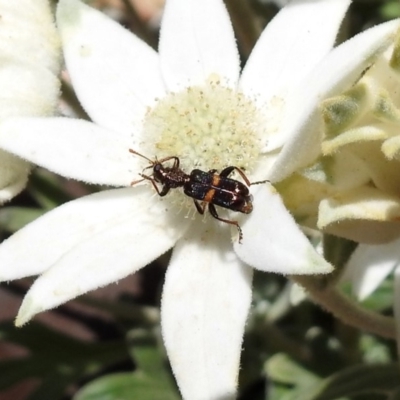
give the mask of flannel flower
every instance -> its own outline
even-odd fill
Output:
[[[222,217],[237,220],[244,231],[241,244],[235,227],[196,214],[192,200],[176,189],[161,199],[148,181],[129,186],[149,164],[140,157],[130,153],[132,149],[151,158],[179,156],[183,171],[218,169],[231,165],[243,168],[251,182],[269,179],[272,183],[287,176],[309,158],[295,146],[287,147],[286,143],[297,143],[292,134],[301,136],[305,121],[316,124],[314,109],[321,97],[354,80],[393,35],[394,24],[384,25],[362,40],[356,38],[330,53],[340,23],[349,4],[348,0],[293,1],[272,20],[261,36],[239,79],[239,59],[231,25],[222,0],[167,0],[162,22],[158,54],[136,37],[100,13],[75,0],[60,0],[57,17],[67,68],[80,101],[94,123],[66,118],[19,118],[1,125],[0,147],[64,176],[93,183],[125,187],[94,194],[60,206],[18,232],[0,246],[0,279],[6,281],[32,275],[40,275],[27,294],[16,320],[20,326],[37,313],[54,307],[85,292],[118,280],[140,269],[173,247],[162,295],[161,321],[163,336],[169,358],[182,395],[188,399],[227,399],[235,396],[242,338],[251,300],[252,268],[286,274],[313,274],[330,272],[332,267],[317,254],[285,208],[278,194],[269,183],[252,186],[254,211],[248,215],[221,212]]]
[[[347,264],[342,281],[351,281],[354,295],[360,300],[366,299],[391,272],[395,271],[396,287],[400,285],[399,259],[400,255],[400,200],[399,196],[400,182],[398,171],[400,166],[400,62],[400,32],[396,33],[363,73],[350,85],[344,86],[320,103],[320,113],[324,129],[318,133],[313,145],[314,160],[300,166],[294,173],[278,184],[278,188],[287,206],[298,221],[304,225],[360,243]],[[400,324],[399,298],[395,301],[396,321]],[[359,36],[370,35],[368,30]],[[395,297],[400,297],[398,288]],[[395,27],[399,21],[393,21]]]
[[[0,122],[9,117],[22,116],[48,116],[53,115],[58,102],[59,88],[59,81],[57,77],[60,70],[61,53],[59,40],[56,31],[48,0],[40,0],[33,2],[29,0],[17,0],[13,1],[1,0],[0,5],[1,24],[0,31],[0,55],[1,59],[0,80]],[[0,155],[0,203],[10,200],[25,187],[30,169],[29,163],[1,150]]]
[[[311,182],[319,204],[317,223],[320,228],[351,239],[360,243],[347,264],[342,281],[351,281],[353,293],[358,300],[363,301],[376,290],[390,274],[394,272],[394,307],[398,341],[400,344],[400,222],[400,203],[399,194],[400,182],[398,174],[400,163],[400,94],[400,31],[391,44],[375,61],[357,82],[353,86],[322,102],[321,109],[325,124],[325,134],[321,143],[321,155],[313,169],[333,172],[327,182],[317,182],[307,179],[305,187]],[[324,196],[316,189],[316,185],[325,189]],[[341,169],[335,166],[342,164]]]
[[[303,224],[358,242],[375,244],[386,243],[400,236],[400,199],[398,195],[400,184],[398,170],[400,166],[400,98],[399,94],[400,82],[400,33],[392,39],[390,46],[373,62],[360,78],[340,92],[324,100],[320,105],[321,114],[324,124],[323,132],[315,142],[316,155],[313,162],[298,170],[285,181],[280,182],[279,187],[288,207]]]

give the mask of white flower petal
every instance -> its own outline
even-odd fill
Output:
[[[10,200],[18,194],[26,187],[28,179],[29,171],[27,170],[28,171],[24,174],[22,173],[15,177],[15,178],[16,179],[0,189],[0,204],[2,204]],[[1,170],[0,172],[0,176],[2,174]]]
[[[365,299],[374,292],[392,271],[399,265],[400,251],[400,240],[398,239],[389,243],[381,245],[370,245],[360,244],[351,256],[346,266],[346,273],[350,275],[352,283],[352,289],[355,296],[361,301]]]
[[[51,6],[48,0],[20,0],[16,1],[0,0],[1,19],[2,23],[0,33],[0,53],[3,62],[3,57],[9,61],[14,61],[21,64],[30,65],[31,70],[34,74],[36,69],[46,69],[50,71],[55,75],[59,74],[61,57],[59,38],[56,30]],[[14,81],[14,85],[21,83]]]
[[[11,199],[25,188],[30,170],[30,165],[26,162],[11,154],[0,150],[0,204],[1,204]]]
[[[330,51],[333,46],[339,26],[350,3],[350,0],[321,0],[316,2],[307,0],[295,0],[282,9],[277,15],[267,26],[257,42],[243,71],[240,83],[241,89],[248,95],[257,95],[256,100],[263,104],[270,101],[274,97],[285,99],[289,90],[293,90],[325,55]]]
[[[0,97],[0,120],[14,116],[48,116],[54,114],[58,102],[60,85],[58,78],[51,72],[43,68],[34,68],[29,64],[25,64],[14,62],[10,63],[3,59],[0,54],[0,61],[5,64],[1,66],[0,75],[0,86],[1,90]]]
[[[236,390],[241,348],[245,323],[250,305],[252,272],[250,268],[239,261],[234,253],[227,235],[221,235],[212,227],[200,223],[194,227],[177,243],[167,272],[162,299],[162,327],[164,340],[172,367],[181,391],[183,398],[192,400],[209,399],[234,399]]]
[[[360,219],[352,219],[342,220],[327,226],[323,232],[351,240],[360,243],[377,245],[378,244],[383,244],[394,240],[400,237],[400,224],[396,221],[380,221],[364,219],[358,218]]]
[[[389,160],[393,160],[394,159],[399,160],[400,158],[400,138],[398,135],[386,140],[382,145],[382,151]]]
[[[0,120],[10,116],[26,116],[49,115],[54,112],[58,102],[60,83],[57,77],[60,70],[61,57],[59,37],[55,28],[52,11],[48,1],[40,0],[32,2],[28,0],[20,0],[12,3],[6,0],[0,0],[1,27],[0,34],[0,59],[1,63],[0,78]]]
[[[49,2],[45,0],[40,0],[33,2],[29,0],[21,0],[14,2],[0,0],[1,27],[0,32],[0,59],[1,63],[0,76],[0,122],[12,116],[44,116],[53,114],[58,102],[60,83],[57,77],[60,69],[60,45]],[[11,199],[25,187],[29,171],[28,163],[10,154],[0,151],[0,204]]]
[[[0,248],[0,281],[7,281],[41,273],[49,268],[62,256],[80,243],[101,232],[106,231],[110,227],[120,224],[129,219],[132,225],[140,225],[152,218],[154,224],[162,226],[165,217],[153,217],[148,213],[151,209],[151,198],[153,194],[150,187],[142,186],[133,188],[115,189],[94,194],[69,202],[56,208],[25,227],[3,242]],[[156,205],[163,209],[162,201],[157,197]],[[90,258],[95,256],[91,253]]]
[[[62,39],[65,59],[75,89],[81,102],[93,121],[102,126],[127,135],[139,135],[140,120],[143,116],[147,106],[152,105],[156,97],[161,97],[164,91],[158,64],[158,58],[156,52],[135,36],[100,12],[93,9],[76,0],[60,0],[57,12],[57,20]]]
[[[119,191],[122,196],[132,193],[132,203],[137,205],[136,209],[129,210],[129,214],[124,213],[117,204],[113,204],[114,216],[112,223],[105,224],[102,220],[103,230],[96,226],[96,232],[90,231],[90,227],[85,220],[85,237],[75,243],[74,247],[70,245],[65,254],[60,253],[60,246],[57,245],[59,257],[52,266],[37,279],[25,297],[16,321],[16,325],[22,325],[39,312],[50,309],[91,290],[101,287],[121,279],[143,267],[170,249],[185,232],[191,221],[183,218],[179,218],[174,214],[166,212],[165,208],[159,200],[149,202],[149,188],[139,188],[135,190]],[[74,233],[81,233],[76,231],[83,222],[78,221],[78,226],[74,226]],[[127,207],[126,196],[121,205]],[[37,241],[31,244],[45,247]],[[69,223],[66,227],[72,231]],[[116,212],[120,215],[118,222]]]
[[[248,264],[260,270],[285,274],[309,274],[328,273],[332,271],[332,266],[317,253],[306,237],[300,230],[293,218],[286,209],[279,195],[271,186],[266,184],[259,188],[254,195],[253,212],[245,218],[242,224],[243,238],[242,243],[235,242],[234,248],[239,257]]]
[[[400,20],[394,20],[374,27],[356,36],[333,50],[315,69],[297,90],[288,99],[287,111],[281,133],[284,139],[289,138],[284,147],[277,161],[269,172],[269,179],[274,182],[284,179],[296,170],[309,164],[319,155],[322,131],[322,117],[319,111],[318,106],[323,99],[341,93],[353,84],[360,76],[363,70],[373,63],[375,57],[380,54],[391,44],[400,25]]]
[[[216,74],[232,86],[237,84],[240,69],[239,58],[233,31],[227,11],[221,0],[168,0],[166,4],[161,29],[159,49],[162,72],[169,90],[176,91],[190,85],[201,84],[212,74]]]
[[[127,139],[87,121],[74,119],[62,118],[14,118],[0,124],[0,148],[17,155],[22,158],[66,177],[93,183],[117,186],[127,186],[138,177],[140,159],[129,152],[131,142]]]
[[[343,150],[343,147],[353,144],[370,141],[382,141],[388,138],[390,134],[387,129],[376,124],[376,126],[364,126],[351,129],[331,139],[324,140],[321,145],[321,150],[323,155],[330,155],[334,154],[340,150]]]
[[[247,95],[253,97],[265,114],[267,127],[263,141],[263,152],[271,151],[280,147],[284,144],[286,137],[281,134],[281,126],[286,117],[285,110],[288,95],[296,88],[311,70],[332,48],[339,26],[351,0],[325,0],[311,3],[307,0],[293,1],[292,2],[282,9],[274,19],[269,23],[259,39],[243,71],[240,81],[240,88]]]
[[[306,300],[308,295],[306,289],[302,286],[296,283],[292,282],[291,286],[290,287],[290,304],[295,307],[296,307]]]
[[[400,226],[398,222],[400,215],[400,202],[397,196],[383,192],[373,187],[366,186],[362,186],[322,199],[319,205],[317,225],[319,229],[337,236],[344,237],[357,242],[375,244],[385,243],[393,240],[400,235]]]

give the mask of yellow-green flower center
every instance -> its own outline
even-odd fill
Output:
[[[235,166],[243,170],[246,174],[250,174],[256,163],[260,150],[260,132],[263,128],[263,121],[254,103],[241,93],[220,84],[215,77],[209,79],[205,85],[189,87],[180,92],[169,94],[157,102],[156,106],[148,110],[144,122],[143,142],[141,148],[144,154],[150,157],[159,159],[171,156],[179,157],[181,163],[180,167],[188,174],[195,168],[207,171],[214,169],[219,171],[228,166]],[[181,190],[171,190],[175,194],[167,196],[174,199],[181,206],[189,206],[193,209],[193,201],[182,194]]]

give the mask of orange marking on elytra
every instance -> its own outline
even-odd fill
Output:
[[[211,203],[215,194],[215,189],[211,189],[207,191],[206,196],[205,196],[203,201],[208,202],[206,203]]]

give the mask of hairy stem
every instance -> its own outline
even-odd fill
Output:
[[[378,335],[385,338],[396,339],[395,318],[383,316],[372,311],[363,308],[342,293],[335,287],[326,286],[322,280],[318,278],[307,276],[292,276],[291,279],[305,288],[314,302],[318,304],[343,322],[349,325],[370,333]]]

